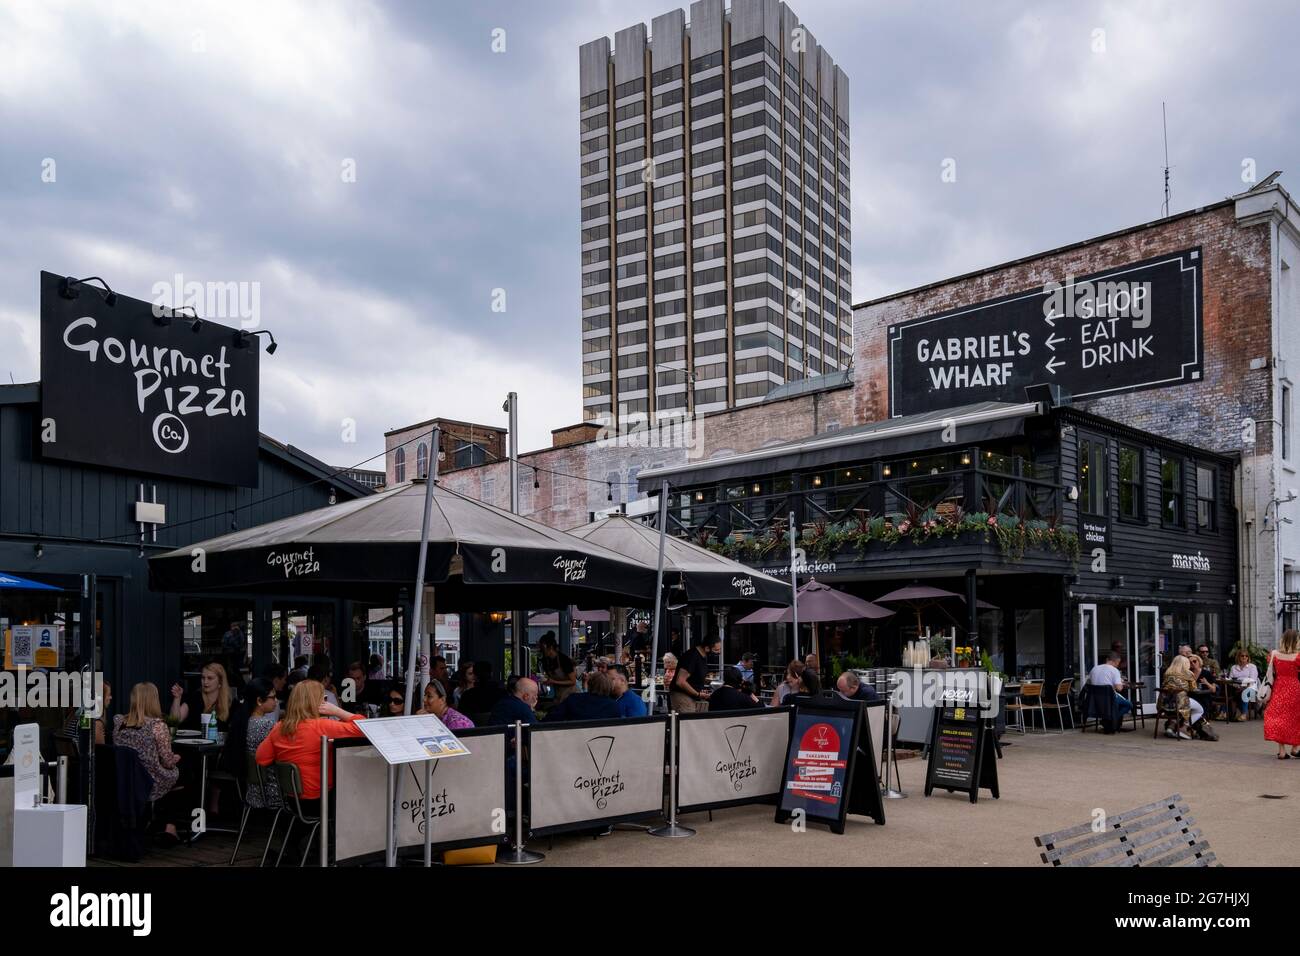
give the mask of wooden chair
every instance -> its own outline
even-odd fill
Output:
[[[1021,686],[1016,700],[1012,703],[1007,705],[1006,709],[1016,714],[1018,721],[1018,726],[1023,735],[1026,731],[1024,720],[1024,714],[1038,713],[1042,726],[1042,732],[1047,733],[1044,707],[1042,699],[1043,685],[1041,681],[1025,681]]]
[[[1070,695],[1074,681],[1074,677],[1062,679],[1058,684],[1054,693],[1055,703],[1040,700],[1040,707],[1052,710],[1057,713],[1060,733],[1064,733],[1066,715],[1068,714],[1070,722],[1070,730],[1075,728],[1073,704]]]
[[[1088,867],[1093,866],[1185,866],[1202,867],[1220,865],[1180,794],[1174,794],[1162,800],[1105,818],[1104,829],[1096,831],[1096,820],[1078,824],[1057,832],[1035,837],[1035,844],[1044,849],[1040,854],[1041,862],[1054,866]]]

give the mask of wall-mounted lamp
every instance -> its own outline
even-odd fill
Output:
[[[761,487],[759,483],[755,483],[752,487],[753,494],[758,495],[761,491]]]
[[[74,300],[79,297],[82,284],[88,282],[99,282],[103,288],[103,298],[107,306],[115,306],[117,299],[116,295],[102,278],[95,276],[79,279],[69,276],[61,280],[59,288],[60,295],[65,299]]]
[[[885,464],[882,470],[883,477],[887,477],[891,476],[892,472],[891,466],[889,464]]]
[[[38,560],[43,556],[43,545],[39,540],[35,545],[35,555]]]
[[[1112,588],[1118,589],[1125,587],[1125,577],[1122,575],[1117,575],[1112,578],[1111,583]]]
[[[963,453],[961,456],[961,464],[964,466],[969,466],[971,463],[971,458],[969,453]]]
[[[239,330],[234,333],[234,343],[236,348],[246,348],[251,345],[253,337],[263,335],[267,336],[269,343],[266,350],[268,355],[275,353],[278,347],[271,332],[267,330],[259,330],[251,332],[244,330]]]
[[[704,501],[704,495],[703,491],[697,491],[695,494],[695,499],[696,503]]]
[[[1165,585],[1164,578],[1157,578],[1154,583],[1154,590],[1163,590]]]
[[[1236,596],[1237,592],[1237,585],[1235,583],[1228,585],[1228,593],[1232,596]]]
[[[1199,581],[1191,582],[1189,589],[1192,592],[1200,592],[1201,588],[1201,584]]]
[[[817,475],[813,477],[812,483],[814,487],[820,487],[822,483],[821,475]]]
[[[1079,499],[1079,489],[1077,485],[1071,485],[1068,490],[1068,496],[1070,501],[1075,502]]]
[[[329,488],[328,499],[328,505],[335,505],[337,501],[336,489],[332,486]]]
[[[538,472],[536,468],[534,468],[534,479],[533,486],[534,490],[538,490],[540,487],[538,476]]]

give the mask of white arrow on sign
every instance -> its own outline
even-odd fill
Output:
[[[1055,323],[1056,319],[1060,317],[1054,313],[1052,314],[1044,316],[1044,320],[1050,327],[1054,328]]]
[[[1056,368],[1066,365],[1064,361],[1054,358],[1047,363],[1046,363],[1045,367],[1052,375],[1056,374]]]
[[[1049,350],[1055,351],[1056,344],[1067,340],[1063,337],[1059,337],[1049,333],[1049,338],[1047,339],[1045,344]]]

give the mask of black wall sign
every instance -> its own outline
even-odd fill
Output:
[[[860,704],[826,698],[800,698],[795,701],[796,709],[775,819],[779,823],[786,823],[796,810],[802,810],[808,820],[827,823],[836,834],[844,833],[846,816],[849,811],[871,815],[878,824],[884,825],[883,807],[875,777],[870,735],[860,733],[866,716]]]
[[[76,299],[61,295],[63,277],[41,272],[41,377],[42,429],[40,448],[44,457],[146,473],[252,487],[258,483],[258,421],[259,339],[253,338],[247,347],[236,347],[237,330],[205,320],[198,333],[191,329],[192,320],[180,315],[165,326],[155,320],[151,303],[119,295],[111,306],[98,288],[83,284]]]
[[[1079,278],[1066,276],[1037,289],[889,326],[890,414],[895,417],[988,401],[1024,401],[1026,385],[1056,383],[1076,399],[1192,382],[1201,378],[1203,352],[1202,335],[1201,260],[1199,247]]]
[[[977,707],[947,706],[935,709],[929,744],[929,758],[924,792],[927,797],[937,788],[953,792],[967,792],[971,803],[977,802],[979,789],[989,789],[996,800],[999,796],[996,757],[987,751],[991,743],[992,729]]]
[[[1110,551],[1110,522],[1108,517],[1079,513],[1079,523],[1080,545],[1083,551],[1088,552],[1095,548],[1101,548]]]

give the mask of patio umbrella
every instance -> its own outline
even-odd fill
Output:
[[[943,600],[955,599],[964,604],[966,600],[957,593],[934,587],[922,585],[914,585],[898,589],[876,599],[878,603],[903,603],[912,608],[916,616],[918,636],[921,632],[921,613],[925,608],[936,605]],[[977,599],[976,607],[983,609],[997,609],[993,604]]]
[[[411,586],[419,551],[426,482],[420,478],[380,493],[263,524],[159,555],[149,561],[150,586],[156,590],[183,591],[244,590],[362,597]],[[424,582],[435,586],[439,612],[503,610],[566,604],[648,606],[654,598],[654,570],[590,542],[441,487],[434,482]]]
[[[842,591],[837,590],[813,579],[799,588],[797,600],[799,621],[812,623],[861,619],[878,619],[892,616],[896,612]],[[760,609],[738,620],[737,624],[788,623],[793,619],[793,607]]]
[[[60,590],[59,588],[6,573],[0,572],[0,589],[29,590]]]
[[[746,565],[677,537],[667,536],[664,541],[664,579],[667,584],[684,592],[684,600],[677,603],[738,606],[787,606],[790,602],[790,588],[787,582],[760,573]],[[569,534],[602,546],[644,566],[653,573],[656,569],[660,536],[658,531],[624,515],[614,515],[570,530]]]

